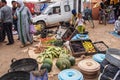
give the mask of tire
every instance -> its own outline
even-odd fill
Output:
[[[46,28],[46,26],[45,22],[41,21],[40,21],[36,23],[38,24],[36,25],[40,25],[41,26],[41,30],[42,30]]]

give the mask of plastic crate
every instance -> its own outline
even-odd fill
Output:
[[[82,55],[86,55],[86,53],[81,41],[80,40],[76,40],[74,41],[70,41],[70,46],[72,53],[73,56],[76,57],[80,57]]]
[[[79,33],[77,30],[74,30],[72,34],[69,36],[69,40],[71,40],[75,35]]]
[[[67,29],[67,30],[62,37],[62,40],[66,41],[71,40],[72,37],[78,33],[78,31],[71,27]]]
[[[95,42],[93,43],[95,47],[99,53],[106,53],[106,51],[109,47],[102,41],[97,41],[99,42]]]

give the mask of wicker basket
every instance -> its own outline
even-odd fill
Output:
[[[100,68],[100,64],[99,64],[92,59],[85,59],[81,61],[78,63],[78,66],[80,70],[84,75],[84,77],[89,79],[90,78],[91,79],[96,78],[99,72]]]

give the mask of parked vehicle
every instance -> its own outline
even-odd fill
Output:
[[[48,6],[43,13],[33,18],[33,23],[38,24],[39,24],[43,27],[42,28],[54,26],[58,26],[59,24],[59,22],[64,21],[70,21],[71,16],[72,14],[71,13],[72,9],[76,9],[77,12],[81,12],[83,3],[82,4],[81,0],[63,0],[59,1]]]

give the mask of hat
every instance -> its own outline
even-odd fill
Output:
[[[23,5],[23,3],[24,5],[23,0],[17,0],[17,4],[18,3],[21,5]]]
[[[76,10],[74,8],[72,11],[72,14],[76,14]]]

